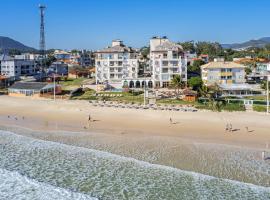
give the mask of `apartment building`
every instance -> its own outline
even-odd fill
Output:
[[[202,79],[205,85],[210,86],[208,85],[219,84],[242,84],[246,82],[245,75],[246,75],[245,70],[245,66],[234,62],[225,62],[224,59],[215,59],[214,62],[211,62],[207,64],[201,66],[202,78]]]
[[[8,59],[5,59],[1,61],[1,75],[3,75],[7,77],[15,77],[17,80],[20,76],[24,76],[33,75],[35,71],[35,61],[33,60],[29,60],[17,59],[9,57]]]
[[[187,81],[187,58],[183,50],[182,46],[177,44],[170,41],[165,37],[162,38],[158,37],[153,37],[150,41],[150,66],[152,74],[152,79],[154,83],[154,87],[168,87],[171,81],[175,75],[180,75],[183,81]]]
[[[224,59],[215,59],[214,62],[211,62],[207,64],[201,66],[201,73],[202,79],[204,83],[206,86],[210,86],[215,84],[219,84],[218,85],[222,93],[222,96],[233,96],[240,97],[257,95],[261,95],[262,93],[262,89],[261,89],[259,84],[253,84],[251,85],[246,83],[246,79],[245,66],[234,62],[225,62]]]
[[[96,83],[98,84],[100,83],[119,84],[122,86],[123,80],[130,79],[136,79],[138,75],[139,62],[137,57],[139,53],[134,49],[130,47],[125,46],[121,40],[113,40],[111,47],[109,47],[99,50],[95,53],[96,57],[95,61],[96,73]]]

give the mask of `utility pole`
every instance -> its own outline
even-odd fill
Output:
[[[267,89],[266,90],[267,95],[266,93],[267,96],[267,114],[269,114],[269,83],[270,75],[267,75],[266,86]]]
[[[55,76],[55,72],[53,76],[54,78],[54,102],[56,99],[56,89]]]

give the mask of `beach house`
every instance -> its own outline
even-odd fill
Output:
[[[9,96],[22,97],[32,97],[37,98],[41,97],[45,95],[49,95],[54,93],[54,84],[42,82],[17,82],[8,88],[8,94]],[[55,90],[56,94],[57,94],[61,92],[61,87],[57,85],[55,86]]]
[[[219,86],[222,91],[223,96],[249,96],[259,94],[261,94],[261,90],[259,86],[257,85],[250,85],[246,83],[246,79],[245,66],[234,62],[228,62],[223,60],[225,59],[214,59],[214,61],[201,66],[201,75],[203,83],[207,86],[212,86],[216,84]]]

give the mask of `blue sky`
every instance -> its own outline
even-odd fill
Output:
[[[140,47],[148,44],[149,40],[152,36],[167,36],[174,41],[200,40],[213,41],[224,43],[242,42],[248,40],[266,36],[270,36],[270,17],[269,12],[270,4],[270,0],[45,0],[41,1],[35,0],[0,0],[1,5],[0,16],[1,22],[0,35],[10,37],[32,47],[38,48],[39,36],[39,17],[38,4],[42,3],[47,5],[45,25],[46,33],[46,48],[61,48],[65,49],[82,48],[95,50],[109,45],[112,39],[122,39],[128,45],[136,47]]]

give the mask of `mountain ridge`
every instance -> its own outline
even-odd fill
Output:
[[[35,51],[37,50],[35,48],[24,45],[24,44],[13,39],[5,36],[0,36],[0,51],[14,49],[16,49],[24,52]]]
[[[241,43],[224,44],[221,44],[222,47],[227,49],[231,48],[232,49],[246,49],[250,47],[257,47],[261,48],[268,44],[270,44],[270,37],[263,37],[258,39],[254,39]]]

